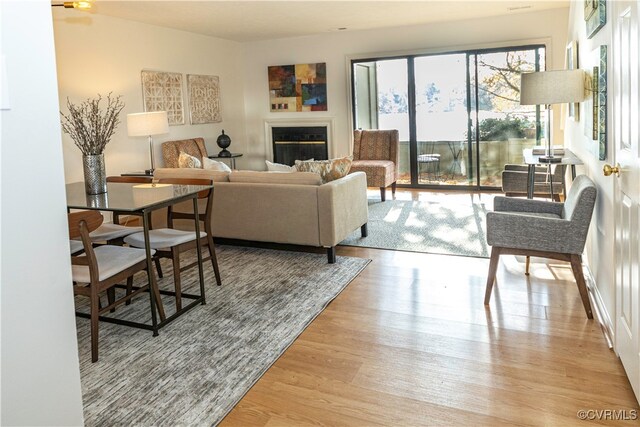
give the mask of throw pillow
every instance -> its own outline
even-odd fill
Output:
[[[315,161],[296,161],[295,164],[298,171],[303,172],[311,172],[318,173],[321,177],[323,184],[346,176],[349,172],[353,158],[351,155],[347,157],[327,160]]]
[[[181,151],[178,160],[178,164],[179,168],[202,168],[201,161],[197,158],[186,153]]]
[[[266,165],[267,167],[267,171],[272,172],[293,172],[297,171],[296,167],[294,166],[289,166],[284,164],[274,163],[271,162],[267,160],[265,160]]]
[[[231,168],[223,162],[210,159],[206,157],[203,157],[203,169],[215,170],[216,171],[231,172]]]

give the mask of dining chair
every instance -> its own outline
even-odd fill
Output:
[[[89,233],[97,228],[103,223],[103,216],[97,211],[81,211],[68,214],[69,235],[71,239],[81,238],[84,252],[78,255],[71,255],[73,287],[74,295],[82,295],[90,298],[91,344],[91,350],[92,362],[96,362],[98,358],[98,328],[99,316],[107,311],[111,311],[120,304],[129,301],[140,293],[149,289],[148,284],[141,287],[134,292],[128,291],[121,299],[110,298],[108,306],[100,307],[100,295],[105,292],[115,294],[115,287],[126,279],[128,290],[132,287],[134,273],[147,270],[146,250],[128,247],[108,245],[102,245],[94,247]],[[76,312],[78,316],[87,316],[83,313]],[[155,293],[158,302],[161,294]]]
[[[174,228],[174,219],[195,220],[197,215],[198,220],[204,223],[204,231],[200,231],[200,239],[202,246],[208,246],[210,256],[201,261],[211,260],[217,285],[222,285],[215,250],[211,226],[211,221],[213,201],[213,187],[198,193],[198,199],[206,199],[204,213],[189,211],[191,212],[176,211],[173,206],[167,207],[167,228],[153,229],[149,231],[150,247],[156,250],[156,258],[167,258],[172,260],[176,302],[176,311],[182,308],[181,272],[198,265],[197,261],[181,267],[180,254],[188,250],[195,248],[197,244],[195,231],[180,230]],[[157,181],[163,184],[190,185],[212,185],[212,181],[205,179],[175,178],[165,178]],[[124,241],[132,247],[144,247],[144,233],[136,233],[125,237]]]
[[[140,232],[144,229],[140,226],[129,226],[120,224],[119,212],[113,212],[113,223],[104,223],[90,234],[91,241],[95,243],[106,242],[107,244],[122,245],[123,242],[123,238],[130,234]],[[152,183],[152,176],[136,177],[109,176],[105,179],[109,183],[117,182],[132,183]]]
[[[144,231],[142,226],[131,226],[120,224],[120,216],[122,212],[113,211],[112,216],[112,223],[103,223],[100,227],[90,234],[91,239],[95,243],[105,242],[112,245],[124,245],[124,238],[128,235]],[[153,176],[110,176],[105,179],[109,183],[121,183],[144,184],[153,182]],[[163,274],[160,262],[157,258],[153,258],[157,274],[159,278],[163,278]]]

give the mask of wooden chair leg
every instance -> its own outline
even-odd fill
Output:
[[[365,238],[366,237],[368,236],[368,224],[366,223],[361,226],[361,237]]]
[[[176,310],[180,310],[182,307],[181,287],[180,274],[180,268],[179,251],[175,247],[171,249],[172,256],[173,274],[175,290],[176,306]]]
[[[156,257],[154,260],[155,265],[158,276],[159,279],[163,278],[163,274],[161,266],[160,259]]]
[[[381,200],[382,202],[386,201],[386,188],[384,187],[380,187]]]
[[[584,277],[582,267],[582,261],[580,255],[571,255],[571,265],[576,282],[582,301],[586,314],[589,319],[593,319],[592,310]]]
[[[207,243],[209,250],[211,260],[216,280],[217,285],[221,287],[221,278],[219,268],[215,251],[214,241],[210,234],[208,234],[207,239]]]
[[[489,306],[493,286],[494,284],[501,250],[497,247],[492,247],[489,270],[486,287],[485,297],[484,304]]]
[[[98,304],[99,300],[99,295],[91,293],[90,302],[90,313],[91,321],[90,319],[91,337],[91,354],[93,363],[97,362],[98,358],[98,332],[99,310]]]
[[[525,275],[529,275],[530,273],[530,256],[526,256],[525,267]]]
[[[107,293],[108,305],[110,305],[114,303],[115,301],[115,288],[109,288],[111,289],[107,289]],[[112,313],[115,312],[115,308],[113,308],[109,311]]]
[[[392,191],[392,195],[395,195],[396,191],[397,183],[395,182],[394,181],[391,185]]]
[[[133,289],[132,290],[133,284],[133,276],[131,276],[127,278],[126,291],[126,296],[128,296],[132,293]],[[131,300],[129,299],[127,299],[125,303],[125,305],[129,305],[131,304]]]

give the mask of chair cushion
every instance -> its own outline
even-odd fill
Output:
[[[395,182],[395,166],[394,162],[387,160],[357,160],[359,161],[352,161],[351,172],[360,171],[365,172],[367,176],[367,185],[370,187],[386,187]]]
[[[99,276],[100,281],[105,280],[147,258],[144,249],[107,245],[103,245],[94,249],[95,256],[98,264]],[[73,281],[80,283],[90,283],[90,275],[88,266],[72,265],[72,275]],[[83,254],[82,257],[87,256]]]
[[[195,240],[195,231],[186,231],[168,228],[161,228],[163,229],[150,230],[149,232],[150,248],[157,249],[169,248]],[[140,248],[144,248],[145,243],[143,231],[128,236],[124,239],[126,243],[132,246]],[[208,233],[200,231],[200,237],[206,237]]]
[[[74,254],[83,250],[84,248],[83,244],[81,241],[75,240],[71,240],[69,241],[70,245],[70,253],[73,254]]]
[[[144,229],[141,227],[130,227],[122,225],[109,223],[102,223],[96,230],[92,231],[89,235],[93,242],[98,242],[107,241],[127,236],[127,235],[139,232]]]

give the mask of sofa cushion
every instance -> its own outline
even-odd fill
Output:
[[[201,168],[202,164],[200,160],[196,157],[188,154],[184,152],[180,152],[178,159],[178,168]]]
[[[202,161],[202,165],[203,169],[215,170],[216,171],[231,172],[231,168],[223,162],[214,160],[207,157],[203,157]]]
[[[154,170],[154,179],[173,178],[209,179],[215,182],[229,182],[229,173],[227,172],[217,171],[208,169],[186,168],[159,168]]]
[[[290,173],[255,171],[234,171],[229,174],[229,182],[248,183],[281,184],[302,185],[321,185],[322,181],[319,174],[308,172],[294,172]]]
[[[296,160],[295,163],[297,170],[301,172],[313,172],[320,175],[323,183],[326,183],[343,177],[347,175],[351,167],[352,160],[352,156],[342,158],[338,158],[329,160],[309,161],[302,161]]]
[[[297,171],[296,167],[283,164],[275,163],[265,160],[267,171],[272,172],[293,172]]]

